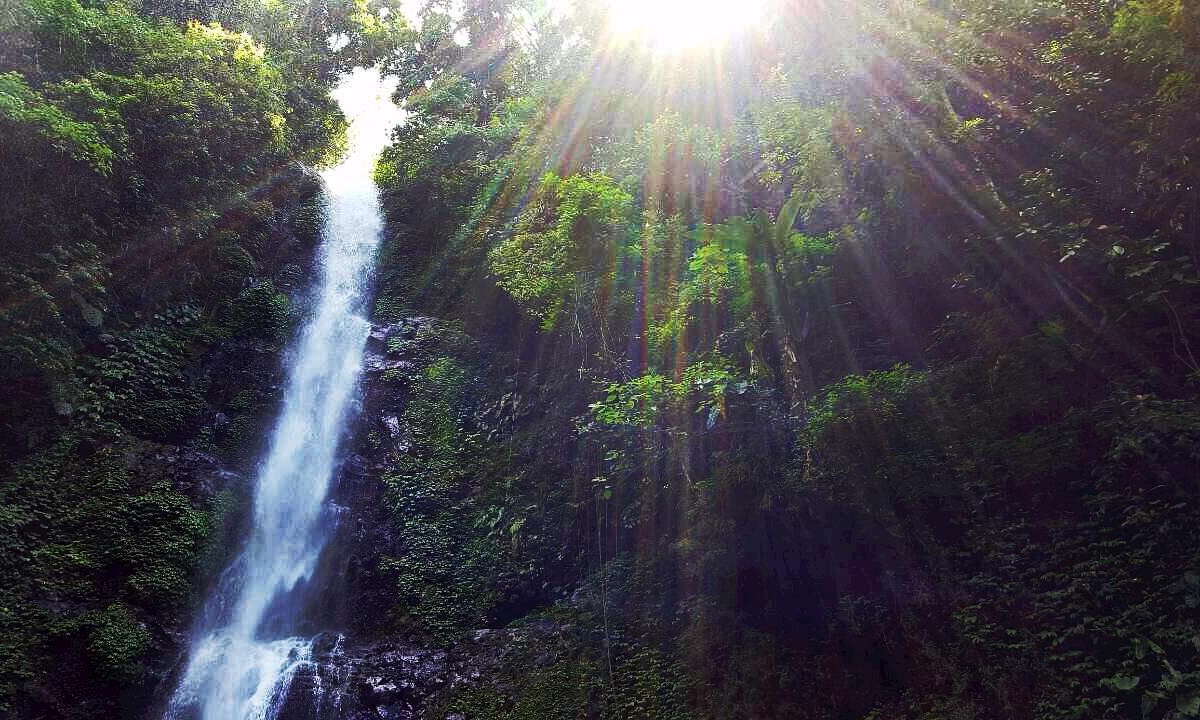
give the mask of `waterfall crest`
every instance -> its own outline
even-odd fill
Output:
[[[371,175],[373,164],[403,112],[389,100],[396,82],[382,79],[376,71],[360,69],[343,77],[333,94],[349,121],[349,151],[342,162],[322,174],[328,206],[318,263],[320,274],[312,311],[294,349],[283,405],[256,481],[252,528],[241,553],[222,576],[192,639],[187,666],[166,710],[165,720],[271,720],[297,668],[310,660],[312,639],[302,635],[304,591],[332,529],[326,503],[341,438],[358,378],[369,324],[362,314],[382,224],[377,193]]]

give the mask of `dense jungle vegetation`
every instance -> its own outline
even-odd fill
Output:
[[[200,572],[222,556],[219,528],[232,523],[246,493],[200,486],[194,464],[219,448],[227,459],[253,454],[260,440],[254,430],[274,406],[265,382],[295,321],[289,294],[302,285],[320,222],[320,187],[306,167],[338,152],[346,124],[327,92],[338,72],[369,61],[391,31],[363,7],[323,5],[78,2],[74,0],[23,0],[0,7],[0,411],[0,715],[114,717],[118,695],[132,708],[153,688],[144,659],[177,653],[166,634],[193,601]],[[326,39],[334,32],[350,38],[335,54]]]
[[[474,630],[549,619],[576,632],[570,661],[522,664],[448,699],[428,717],[720,719],[1190,718],[1200,716],[1200,6],[1196,0],[765,0],[758,20],[724,38],[670,47],[614,28],[605,0],[436,0],[417,12],[386,2],[17,0],[0,8],[0,669],[0,712],[28,718],[143,717],[175,659],[199,595],[234,543],[249,490],[198,481],[199,467],[250,469],[279,396],[272,379],[302,309],[322,203],[310,169],[338,156],[346,124],[326,93],[339,71],[376,63],[401,79],[397,97],[410,114],[375,168],[387,221],[372,320],[380,326],[426,315],[419,368],[385,373],[407,441],[398,451],[365,422],[347,444],[386,459],[376,481],[390,529],[351,597],[358,636],[452,645]]]

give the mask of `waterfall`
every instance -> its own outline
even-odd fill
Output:
[[[323,229],[319,263],[320,274],[312,313],[294,348],[282,409],[257,477],[251,530],[240,555],[225,572],[207,606],[190,646],[187,665],[166,710],[166,720],[271,720],[297,668],[310,659],[312,639],[301,634],[305,589],[332,529],[326,501],[337,458],[337,450],[353,397],[370,324],[361,316],[382,223],[377,193],[371,174],[375,160],[402,114],[389,99],[394,86],[374,71],[360,69],[344,76],[332,94],[350,122],[348,153],[341,163],[323,173],[328,209]]]

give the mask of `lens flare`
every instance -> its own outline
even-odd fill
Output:
[[[635,0],[606,0],[612,29],[616,34],[663,51],[673,52],[706,48],[727,43],[762,21],[765,13],[765,0]]]

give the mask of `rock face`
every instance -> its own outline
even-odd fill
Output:
[[[311,609],[317,628],[339,627],[345,634],[323,634],[315,641],[312,664],[298,671],[281,702],[279,720],[357,720],[361,718],[415,718],[446,687],[456,682],[456,667],[446,649],[389,640],[383,624],[395,601],[379,569],[381,559],[400,543],[384,503],[382,476],[398,457],[412,445],[400,419],[408,400],[406,377],[418,370],[426,344],[421,334],[434,322],[430,318],[416,317],[372,328],[364,355],[359,411],[348,428],[343,459],[329,501],[338,518],[338,529],[326,551],[315,580],[322,586],[312,594],[318,606]]]
[[[414,355],[418,353],[426,343],[422,335],[422,330],[428,331],[434,321],[429,317],[418,316],[403,319],[396,323],[374,326],[369,334],[363,369],[368,379],[375,375],[391,370],[403,372],[410,371],[416,367]]]
[[[408,400],[406,377],[417,368],[428,343],[420,334],[434,321],[420,316],[372,328],[364,357],[360,408],[347,433],[343,458],[329,499],[338,517],[338,529],[328,547],[316,580],[324,586],[313,594],[320,606],[312,613],[318,620],[319,628],[336,627],[357,637],[377,637],[385,632],[384,624],[394,601],[389,586],[379,574],[380,562],[404,540],[397,537],[384,503],[382,477],[398,456],[408,451],[411,442],[400,418]]]
[[[279,720],[420,720],[448,717],[444,712],[446,698],[465,687],[505,688],[499,678],[534,654],[541,665],[554,662],[567,652],[571,630],[547,619],[500,630],[477,629],[468,639],[447,648],[393,641],[357,645],[346,637],[329,635],[317,639],[312,664],[296,675],[281,703]]]
[[[503,678],[511,677],[514,667],[552,663],[570,653],[573,632],[550,620],[534,620],[519,627],[477,630],[455,644],[441,646],[427,639],[399,638],[386,624],[396,605],[394,583],[379,570],[383,558],[394,555],[407,539],[399,536],[385,503],[383,476],[414,444],[403,419],[415,377],[439,354],[439,322],[429,317],[413,317],[372,328],[365,353],[359,412],[347,432],[345,453],[330,500],[340,521],[315,580],[321,587],[312,593],[321,603],[311,614],[317,620],[314,629],[338,628],[342,634],[324,633],[314,643],[312,662],[295,675],[280,702],[279,720],[407,720],[454,717],[446,702],[464,688],[483,687],[503,698],[512,692]]]
[[[345,636],[324,636],[317,641],[312,664],[297,673],[282,704],[280,718],[291,720],[333,720],[369,718],[415,718],[419,708],[451,677],[446,651],[386,642],[347,649]]]

